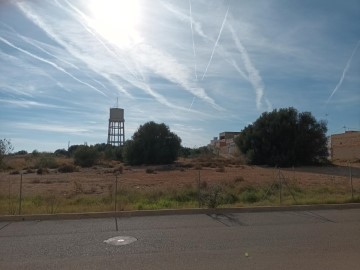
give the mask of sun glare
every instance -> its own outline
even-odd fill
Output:
[[[140,6],[138,0],[93,0],[89,6],[92,18],[91,25],[95,30],[99,34],[104,38],[120,47],[129,47],[134,45],[140,41],[140,39],[137,28],[140,22]]]

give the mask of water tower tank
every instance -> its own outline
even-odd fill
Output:
[[[118,108],[110,108],[110,121],[124,121],[124,109]]]
[[[114,146],[119,146],[123,145],[125,141],[124,122],[124,109],[118,108],[110,108],[110,113],[108,131],[108,138],[107,143]]]

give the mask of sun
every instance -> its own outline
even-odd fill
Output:
[[[91,27],[100,35],[108,41],[122,48],[125,47],[130,47],[140,42],[140,38],[137,29],[140,23],[141,16],[139,0],[94,0],[90,3],[89,7],[91,15]]]

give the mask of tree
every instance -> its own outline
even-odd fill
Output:
[[[170,131],[169,127],[164,124],[158,124],[152,121],[150,121],[139,127],[132,137],[132,140],[126,141],[124,148],[124,155],[125,161],[132,165],[147,164],[165,164],[174,162],[178,155],[181,144],[181,139],[174,133]]]
[[[83,145],[79,145],[76,149],[74,155],[74,162],[76,165],[80,165],[82,167],[90,167],[94,165],[95,164],[99,157],[99,152],[92,146]]]
[[[317,121],[310,112],[299,113],[295,108],[286,108],[263,113],[255,122],[244,129],[236,139],[236,143],[239,148],[246,156],[250,163],[261,165],[281,166],[304,165],[317,163],[327,157],[327,140],[326,135],[327,129],[326,122],[322,121]]]
[[[14,149],[9,139],[3,138],[5,139],[0,139],[0,165],[2,165],[3,160],[6,155],[10,154],[13,150]]]
[[[68,151],[63,148],[64,149],[58,149],[53,153],[57,156],[67,156],[68,155]]]

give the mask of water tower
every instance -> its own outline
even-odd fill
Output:
[[[119,146],[123,145],[125,141],[124,124],[124,109],[118,108],[110,108],[110,114],[108,130],[108,137],[107,144],[110,144],[114,146]]]

